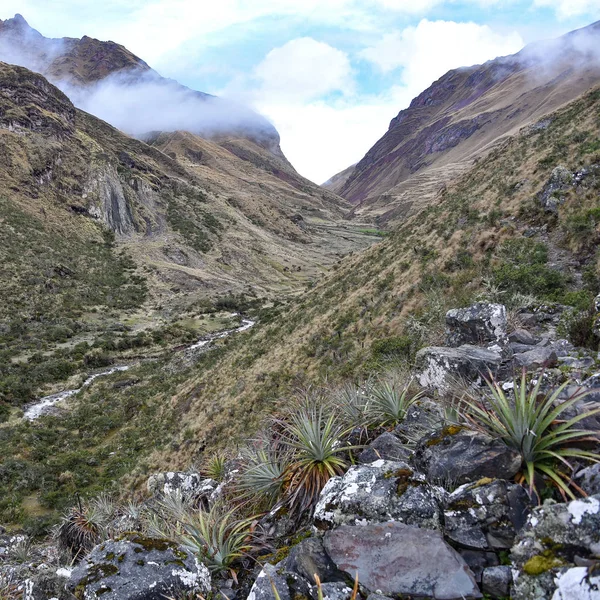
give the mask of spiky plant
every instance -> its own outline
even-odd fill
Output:
[[[99,514],[92,505],[82,505],[80,500],[77,505],[71,508],[62,518],[55,533],[56,538],[60,546],[69,552],[74,559],[79,559],[90,551],[98,543],[104,538],[104,527]]]
[[[289,462],[285,452],[279,451],[277,447],[267,445],[264,441],[260,441],[258,446],[242,451],[243,461],[242,471],[237,486],[243,498],[265,505],[267,509],[272,507],[281,495],[283,489],[285,473]]]
[[[228,509],[219,504],[215,504],[207,511],[199,510],[190,515],[183,525],[185,532],[183,543],[198,555],[199,559],[214,573],[231,570],[237,560],[248,553],[253,547],[252,540],[253,518],[238,518],[235,509]]]
[[[282,439],[293,455],[286,474],[286,497],[291,512],[298,515],[313,508],[323,487],[331,477],[341,474],[347,466],[342,454],[350,448],[343,444],[344,435],[348,433],[348,429],[343,427],[333,414],[326,416],[323,407],[305,406],[290,414],[287,420],[282,422]]]
[[[346,382],[334,391],[332,395],[333,400],[333,404],[339,412],[340,419],[346,424],[351,427],[361,427],[368,424],[371,416],[370,409],[370,385],[368,382],[358,385],[352,382]]]
[[[599,440],[597,432],[576,428],[577,423],[590,416],[600,413],[600,409],[591,410],[564,421],[560,416],[590,392],[578,392],[563,403],[558,399],[569,382],[563,384],[551,393],[541,395],[540,388],[543,377],[539,376],[534,386],[530,386],[524,370],[520,380],[514,380],[511,392],[507,395],[499,382],[490,377],[487,381],[487,394],[482,398],[468,398],[463,401],[463,411],[466,418],[475,425],[498,437],[521,454],[523,463],[522,477],[533,493],[536,472],[550,479],[558,488],[563,496],[575,497],[571,487],[575,487],[564,467],[573,472],[574,468],[569,459],[600,462],[598,455],[580,448],[576,444]]]
[[[200,470],[203,475],[218,482],[223,482],[226,476],[226,464],[228,459],[225,453],[218,451],[208,456]]]
[[[405,417],[407,409],[424,394],[422,391],[415,394],[411,393],[411,380],[407,383],[403,383],[399,377],[392,375],[387,375],[376,381],[371,390],[372,400],[370,406],[370,410],[373,417],[382,424],[396,424],[402,421]]]

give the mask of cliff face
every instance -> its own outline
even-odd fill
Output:
[[[373,217],[383,224],[400,220],[420,206],[426,205],[447,182],[465,171],[474,159],[485,153],[506,135],[514,133],[527,124],[535,122],[565,103],[574,99],[600,81],[600,62],[596,48],[600,42],[600,22],[552,41],[529,46],[516,55],[497,59],[482,65],[450,71],[416,98],[391,121],[388,132],[369,150],[337,192],[355,205],[354,214]]]

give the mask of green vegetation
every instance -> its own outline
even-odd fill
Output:
[[[584,442],[598,438],[595,432],[576,428],[577,423],[595,414],[600,414],[600,409],[590,410],[554,425],[561,416],[587,394],[579,393],[559,404],[557,400],[568,384],[567,382],[545,396],[540,393],[543,378],[539,376],[535,385],[530,385],[524,372],[520,381],[514,380],[512,392],[508,398],[498,381],[488,381],[488,394],[481,398],[466,399],[464,403],[464,416],[476,426],[483,428],[501,439],[509,446],[520,452],[523,460],[523,476],[532,491],[535,486],[534,478],[536,472],[547,476],[551,482],[558,486],[561,492],[572,498],[576,497],[570,488],[573,468],[568,459],[599,462],[599,456],[576,446]],[[565,465],[570,472],[564,472]]]

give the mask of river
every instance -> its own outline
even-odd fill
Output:
[[[128,370],[131,366],[125,365],[111,367],[104,371],[89,376],[79,388],[63,391],[41,398],[27,408],[24,413],[24,418],[32,421],[38,418],[47,411],[47,409],[59,402],[76,394],[91,384],[95,379],[113,374],[113,373]],[[225,330],[204,336],[203,338],[186,348],[185,351],[193,351],[207,347],[215,340],[224,338],[230,335],[248,330],[255,325],[255,321],[247,319],[242,319],[240,326],[236,328]]]

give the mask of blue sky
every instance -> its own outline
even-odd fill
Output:
[[[319,183],[359,159],[386,130],[390,121],[412,98],[451,68],[484,62],[497,56],[514,53],[531,41],[553,37],[600,19],[600,0],[126,0],[105,0],[101,2],[73,0],[1,0],[0,18],[8,18],[19,12],[38,30],[48,37],[79,37],[86,35],[123,44],[165,76],[172,77],[193,88],[248,103],[271,119],[281,133],[283,151],[302,174]]]

